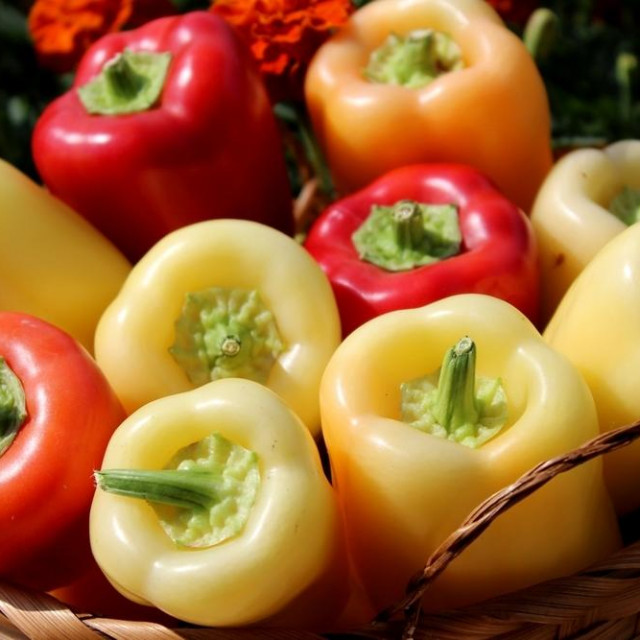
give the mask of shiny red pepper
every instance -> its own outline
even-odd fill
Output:
[[[66,332],[36,317],[20,313],[0,312],[0,578],[41,590],[49,590],[63,586],[84,572],[91,561],[88,518],[94,492],[93,471],[100,467],[107,444],[114,430],[125,419],[124,411],[103,374],[85,349]]]
[[[539,280],[538,251],[531,224],[523,212],[500,192],[489,179],[472,167],[453,164],[424,164],[405,167],[389,172],[361,190],[330,205],[311,226],[304,244],[328,275],[336,297],[345,336],[369,319],[392,310],[418,307],[447,296],[462,293],[484,293],[506,300],[521,311],[533,322],[537,322],[539,307]],[[359,245],[353,239],[357,229],[359,238]]]
[[[195,11],[183,15],[157,19],[137,29],[104,36],[89,49],[81,61],[71,89],[48,105],[36,124],[32,141],[34,159],[41,178],[50,190],[97,227],[133,261],[137,261],[162,236],[179,227],[204,219],[225,217],[246,218],[267,224],[292,235],[293,231],[292,200],[279,130],[264,87],[245,47],[224,20],[211,12]]]

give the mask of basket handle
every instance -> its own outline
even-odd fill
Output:
[[[407,587],[406,594],[401,600],[380,612],[372,622],[372,626],[383,625],[402,612],[407,622],[403,636],[406,639],[413,638],[421,613],[420,603],[427,589],[449,564],[486,530],[497,517],[550,481],[556,476],[572,469],[592,459],[628,445],[640,437],[640,419],[630,424],[602,433],[573,450],[542,462],[528,471],[513,483],[490,496],[474,509],[454,532],[432,553],[424,567],[411,578]]]

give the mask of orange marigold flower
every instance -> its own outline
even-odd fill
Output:
[[[319,46],[338,28],[345,22],[354,9],[351,0],[216,0],[210,9],[235,27],[248,44],[262,74],[273,101],[285,99],[301,99],[303,78],[311,58]]]
[[[36,0],[29,13],[28,24],[37,54],[43,65],[60,72],[72,70],[88,47],[101,36],[108,32],[119,30],[132,15],[133,0]]]
[[[146,21],[173,12],[173,5],[167,0],[36,0],[32,6],[28,18],[28,26],[40,63],[57,72],[64,72],[73,70],[89,46],[106,33],[141,24]]]

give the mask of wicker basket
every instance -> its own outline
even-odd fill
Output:
[[[162,640],[166,639],[239,640],[259,639],[272,640],[368,639],[393,638],[424,640],[481,640],[492,638],[503,640],[627,640],[640,638],[640,544],[633,517],[622,525],[628,543],[626,547],[608,559],[578,574],[544,583],[463,609],[428,616],[421,614],[419,603],[433,580],[501,514],[558,475],[593,458],[629,444],[640,436],[640,421],[603,434],[568,453],[539,464],[511,485],[492,495],[474,510],[460,526],[433,554],[408,586],[406,598],[381,613],[365,627],[352,632],[320,635],[298,631],[274,629],[207,629],[185,625],[172,628],[155,622],[108,619],[73,611],[51,596],[0,583],[0,637],[9,639],[52,640],[95,640],[107,638],[114,640]]]

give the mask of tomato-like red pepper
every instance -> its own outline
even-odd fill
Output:
[[[462,293],[484,293],[506,300],[536,323],[539,309],[539,273],[537,244],[530,222],[524,213],[498,190],[486,176],[472,167],[456,164],[422,164],[408,166],[389,172],[359,191],[330,205],[311,226],[305,245],[327,274],[336,296],[345,336],[367,320],[393,310],[418,307],[447,296]]]
[[[124,411],[103,374],[85,349],[67,333],[41,319],[21,313],[0,312],[0,577],[44,591],[60,587],[85,571],[90,555],[88,516],[94,492],[93,471],[101,466],[103,455],[112,433],[125,417]]]
[[[224,20],[210,12],[199,11],[155,20],[135,30],[108,34],[95,43],[82,58],[72,88],[47,106],[36,124],[32,138],[33,154],[40,177],[51,191],[95,225],[134,262],[157,241],[171,230],[200,220],[225,217],[244,218],[268,224],[290,235],[294,232],[291,193],[280,135],[264,86],[244,45]]]

